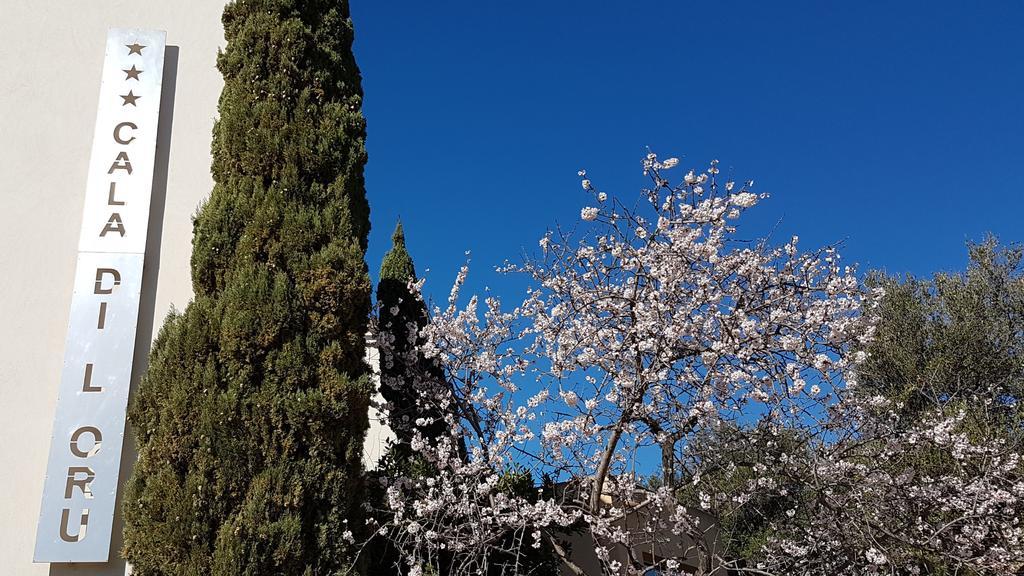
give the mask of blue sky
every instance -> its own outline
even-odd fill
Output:
[[[773,195],[744,217],[751,230],[767,230],[779,221],[779,238],[799,233],[804,249],[842,241],[844,259],[866,269],[922,275],[965,266],[965,243],[993,232],[1006,242],[1024,241],[1024,53],[1024,3],[1016,1],[964,2],[701,2],[686,0],[574,1],[398,0],[352,0],[357,56],[363,74],[370,160],[366,172],[373,226],[367,258],[374,278],[397,217],[401,216],[419,272],[429,267],[427,293],[443,300],[467,249],[473,251],[472,287],[490,286],[500,293],[512,291],[513,282],[495,277],[493,266],[533,248],[547,227],[575,223],[587,199],[575,172],[584,167],[598,187],[630,199],[646,183],[639,164],[648,147],[662,156],[680,156],[681,168],[702,167],[716,157],[724,174],[739,180],[755,179],[756,189]]]

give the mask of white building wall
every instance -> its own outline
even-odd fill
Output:
[[[0,239],[0,403],[5,441],[4,476],[0,483],[0,575],[125,574],[116,547],[110,564],[49,566],[31,561],[68,319],[90,148],[93,134],[106,30],[112,27],[166,29],[170,65],[165,72],[165,92],[174,91],[173,108],[163,108],[161,122],[170,121],[170,148],[166,149],[166,197],[162,199],[161,182],[155,182],[150,230],[151,243],[148,249],[136,359],[145,359],[149,343],[172,304],[182,309],[191,297],[189,262],[191,246],[191,216],[212,188],[210,173],[210,137],[222,80],[215,67],[216,52],[224,41],[219,19],[224,2],[191,0],[163,1],[152,0],[87,2],[75,0],[1,0],[0,7],[0,176]],[[130,440],[126,443],[125,460],[135,459]],[[114,546],[120,547],[120,525],[115,526]]]
[[[376,470],[379,462],[391,444],[396,441],[396,436],[387,423],[387,412],[377,408],[383,405],[385,401],[379,390],[380,374],[380,352],[376,344],[376,340],[372,332],[368,332],[367,339],[366,360],[372,371],[372,376],[377,386],[377,391],[372,399],[369,415],[369,426],[364,444],[363,455],[363,461],[368,471]]]

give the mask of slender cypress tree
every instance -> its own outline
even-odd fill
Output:
[[[418,334],[428,323],[428,314],[423,301],[414,294],[408,285],[417,279],[413,261],[406,247],[403,227],[399,221],[392,237],[393,246],[382,260],[377,291],[379,314],[379,341],[381,352],[381,394],[389,404],[389,423],[397,438],[396,453],[391,455],[401,461],[409,456],[408,446],[412,439],[417,420],[424,417],[430,423],[418,427],[426,437],[438,437],[443,431],[443,424],[435,408],[426,403],[421,394],[423,382],[443,382],[443,374],[437,365],[424,359],[418,352],[417,346],[423,342]]]
[[[361,460],[370,388],[363,357],[371,288],[364,259],[369,223],[363,180],[365,125],[361,112],[361,80],[351,49],[353,33],[347,0],[234,0],[222,15],[227,45],[217,58],[225,81],[212,143],[214,190],[194,220],[192,275],[195,298],[183,313],[171,313],[154,344],[149,369],[129,410],[140,455],[125,496],[125,555],[138,575],[329,575],[345,573],[351,561],[348,530],[358,531],[364,483]]]

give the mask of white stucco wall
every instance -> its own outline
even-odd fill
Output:
[[[373,397],[371,407],[369,411],[369,426],[364,444],[363,457],[364,464],[368,470],[376,470],[379,462],[386,452],[390,444],[396,440],[396,436],[387,423],[387,412],[376,408],[384,403],[384,399],[379,390],[380,366],[380,352],[376,345],[376,338],[369,332],[367,338],[366,360],[372,371],[374,381],[378,383],[378,391]]]
[[[160,234],[159,249],[148,252],[139,342],[146,344],[172,304],[182,308],[191,298],[189,263],[191,244],[191,216],[213,185],[209,171],[210,136],[222,79],[214,66],[218,47],[224,42],[219,19],[223,1],[107,0],[103,2],[6,0],[0,2],[0,188],[0,228],[4,245],[0,253],[0,403],[7,455],[0,499],[0,574],[7,576],[55,574],[124,574],[124,564],[53,566],[31,562],[69,312],[88,161],[94,126],[106,30],[112,27],[166,29],[169,62],[177,58],[173,110],[162,110],[162,121],[173,117],[167,169],[166,198],[161,206],[155,192],[153,212],[162,211],[162,222],[151,222],[150,235]]]

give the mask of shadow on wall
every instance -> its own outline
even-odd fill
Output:
[[[134,353],[130,392],[130,397],[134,396],[140,378],[147,368],[155,319],[155,306],[160,264],[161,245],[167,189],[170,143],[173,122],[179,52],[179,46],[167,45],[165,50],[160,111],[157,133],[156,150],[146,253],[140,299],[140,308]],[[126,561],[120,556],[123,545],[123,523],[120,513],[124,485],[130,475],[137,456],[133,435],[126,424],[124,446],[122,450],[115,515],[108,563],[91,563],[50,564],[49,576],[91,575],[102,576],[123,576],[127,570]]]

